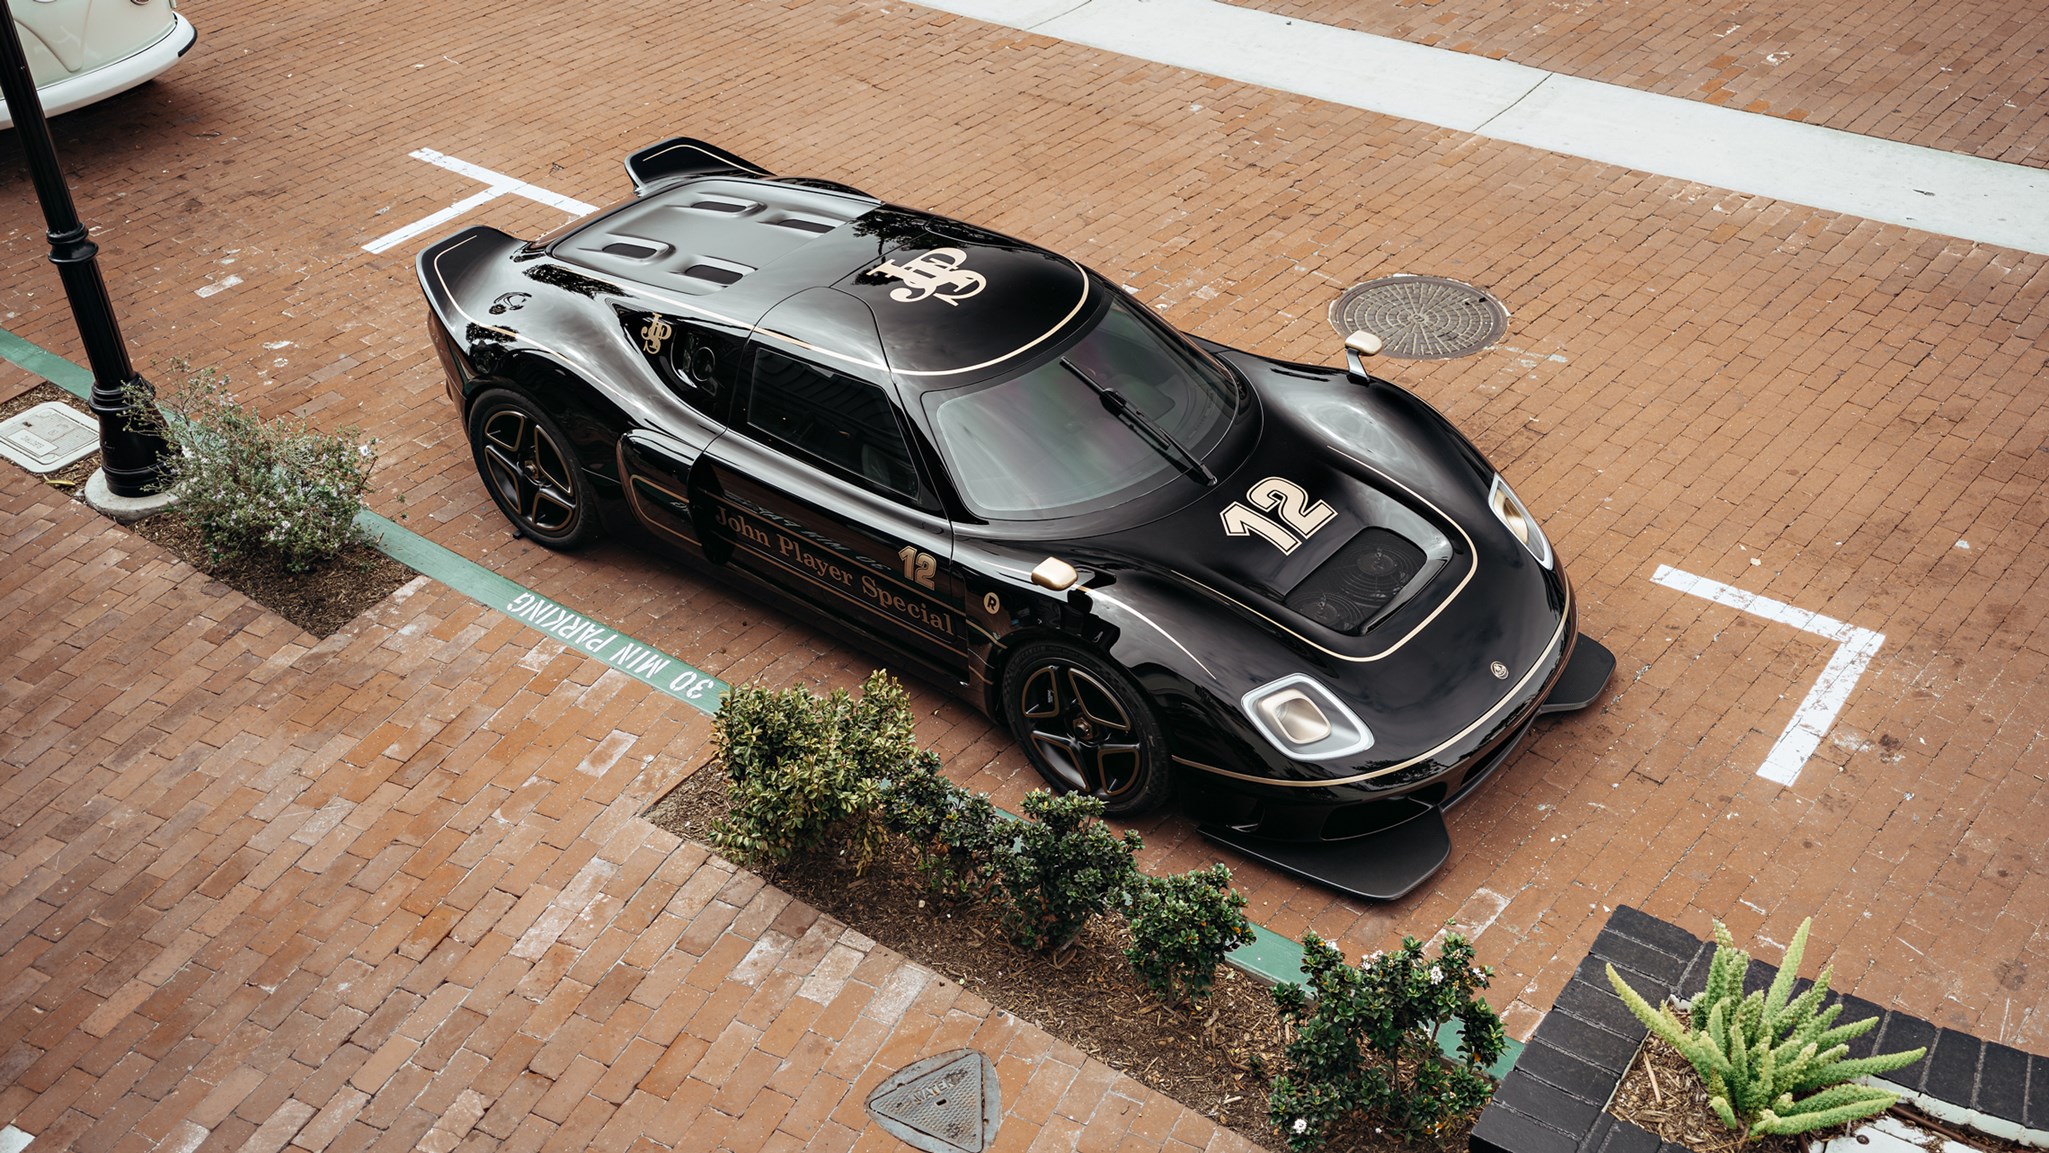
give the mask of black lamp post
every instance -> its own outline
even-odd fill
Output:
[[[110,493],[123,499],[154,495],[167,481],[168,443],[154,428],[160,423],[152,412],[138,429],[136,407],[150,405],[148,384],[133,368],[96,261],[97,249],[80,221],[59,165],[40,101],[7,0],[0,0],[0,89],[27,157],[35,187],[47,222],[52,262],[58,268],[94,377],[89,404],[99,421],[103,473]]]

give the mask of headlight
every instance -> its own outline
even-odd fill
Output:
[[[1489,506],[1497,517],[1521,542],[1543,568],[1550,569],[1553,563],[1553,554],[1547,539],[1535,520],[1498,473],[1494,476],[1488,499]]]
[[[1321,683],[1305,674],[1292,674],[1256,688],[1241,698],[1241,706],[1258,731],[1276,748],[1293,759],[1313,761],[1327,760],[1367,750],[1375,741],[1369,729]]]

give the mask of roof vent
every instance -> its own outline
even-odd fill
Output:
[[[703,263],[697,263],[684,269],[682,275],[710,282],[723,286],[735,283],[744,276],[745,272],[735,268]]]
[[[832,231],[836,226],[830,222],[796,217],[785,217],[764,222],[777,227],[787,228],[814,234],[822,234]]]
[[[646,260],[659,255],[665,250],[666,246],[641,241],[621,240],[605,244],[600,251],[609,254],[639,260]]]
[[[715,197],[703,197],[683,206],[690,209],[726,214],[740,214],[761,206],[755,202]]]

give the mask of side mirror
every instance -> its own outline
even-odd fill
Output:
[[[1349,374],[1364,381],[1369,375],[1363,366],[1363,358],[1376,355],[1383,349],[1383,340],[1375,334],[1364,330],[1356,330],[1345,339],[1345,348]]]

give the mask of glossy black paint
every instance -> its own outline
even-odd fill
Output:
[[[785,607],[855,632],[894,667],[913,669],[1000,718],[1004,660],[1031,639],[1060,638],[1104,655],[1145,690],[1196,813],[1243,836],[1357,843],[1447,805],[1508,758],[1571,659],[1577,637],[1572,592],[1560,565],[1542,566],[1487,505],[1494,471],[1474,446],[1421,400],[1384,380],[1263,358],[1190,337],[1238,381],[1237,410],[1202,459],[1216,483],[1180,474],[1115,506],[1051,520],[980,519],[951,485],[919,397],[1041,364],[1096,321],[1117,289],[1056,254],[969,225],[889,205],[832,182],[778,178],[714,146],[679,138],[630,157],[637,197],[541,243],[473,227],[430,246],[418,259],[434,343],[458,407],[491,386],[517,391],[558,425],[612,520],[638,525],[679,555],[740,580]],[[1359,532],[1377,525],[1419,549],[1423,568],[1358,636],[1337,632],[1288,607],[1288,594]],[[748,371],[774,357],[878,392],[906,446],[903,457],[878,453],[879,428],[783,431],[749,399]],[[1373,747],[1332,762],[1298,761],[1260,735],[1239,703],[1248,691],[1293,674],[1309,674],[1352,708],[1373,734]],[[1229,535],[1233,505],[1284,511],[1271,479],[1286,480],[1329,513],[1287,551],[1259,535]],[[1028,574],[1049,555],[1081,569],[1080,587],[1062,594],[1033,585]]]

